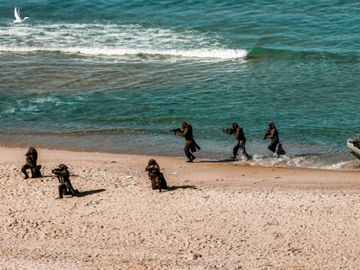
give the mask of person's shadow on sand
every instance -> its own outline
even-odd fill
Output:
[[[82,197],[98,193],[105,191],[105,189],[96,189],[98,190],[93,190],[83,191],[79,193],[77,197]]]
[[[43,178],[55,178],[56,180],[56,176],[51,174],[49,175],[42,175],[41,177],[37,177],[40,179]],[[79,177],[79,175],[74,175],[72,174],[69,176],[74,177]]]
[[[197,187],[193,185],[182,185],[180,186],[169,186],[167,190],[170,191],[174,191],[178,189],[197,189]]]

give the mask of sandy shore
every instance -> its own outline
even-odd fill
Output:
[[[2,189],[0,195],[0,269],[234,269],[360,269],[360,171],[336,171],[297,169],[262,168],[230,163],[209,162],[185,163],[183,158],[156,157],[166,177],[170,190],[161,193],[151,190],[144,168],[148,160],[148,156],[74,152],[39,149],[39,163],[43,165],[44,178],[23,180],[19,172],[27,149],[11,148],[0,148],[0,178]],[[84,193],[81,197],[56,200],[58,183],[49,171],[60,163],[69,165],[73,186]]]

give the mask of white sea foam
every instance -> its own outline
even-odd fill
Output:
[[[137,25],[127,25],[77,24],[54,24],[50,25],[38,25],[27,28],[9,27],[0,27],[0,36],[2,36],[0,43],[0,52],[7,53],[36,53],[57,52],[69,54],[76,54],[92,56],[136,56],[145,57],[147,56],[162,57],[203,58],[214,59],[237,59],[246,57],[247,51],[243,49],[230,49],[222,45],[220,38],[213,34],[204,33],[193,31],[176,32],[171,30],[163,29],[150,29]]]
[[[327,168],[324,164],[319,161],[314,160],[314,158],[300,156],[302,157],[290,156],[286,155],[282,156],[272,155],[268,155],[254,154],[252,158],[252,160],[246,162],[249,164],[253,166],[276,167],[280,167],[303,168]]]
[[[94,48],[74,47],[60,48],[62,47],[46,48],[38,48],[34,47],[30,48],[25,47],[21,48],[13,47],[8,47],[0,46],[0,52],[24,53],[49,52],[59,52],[69,54],[75,54],[95,56],[154,56],[194,58],[223,59],[230,59],[245,58],[247,54],[246,50],[215,49],[197,49],[181,50],[173,49],[163,50],[149,49],[113,48]]]
[[[44,103],[55,103],[59,101],[59,99],[58,98],[50,97],[41,97],[39,98],[35,98],[30,100],[31,103],[43,104]]]
[[[10,107],[10,108],[5,109],[3,113],[6,114],[14,114],[16,110],[15,109],[14,107]]]
[[[347,167],[351,167],[351,166],[353,163],[353,161],[342,161],[344,162],[340,162],[326,166],[325,167],[326,169],[335,170],[343,169]]]
[[[32,113],[37,113],[41,112],[41,109],[37,106],[25,106],[27,107],[23,107],[19,109],[22,112],[29,113],[27,112]]]

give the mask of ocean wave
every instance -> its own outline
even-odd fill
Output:
[[[310,167],[311,165],[307,163],[307,159],[304,157],[300,157],[284,155],[285,156],[270,155],[254,154],[252,158],[252,160],[246,162],[249,164],[253,166],[272,167],[284,167],[284,168],[288,167],[297,168],[306,167]]]
[[[336,61],[360,61],[360,54],[356,52],[352,51],[345,52],[347,51],[338,52],[336,49],[332,50],[306,49],[308,50],[299,48],[285,49],[271,48],[255,47],[248,51],[247,59],[262,59],[266,58],[289,59],[318,59]]]
[[[248,164],[252,166],[271,167],[286,168],[307,168],[316,169],[339,170],[346,170],[359,169],[360,167],[358,162],[353,160],[349,160],[344,151],[331,151],[326,154],[315,153],[309,154],[294,154],[279,156],[275,154],[263,154],[257,153],[253,154],[252,159],[248,161],[244,160],[237,161],[240,163],[244,163]],[[334,160],[333,153],[338,152],[338,156],[341,161],[337,160]]]
[[[245,58],[247,54],[247,50],[216,49],[195,49],[183,50],[173,49],[163,50],[149,49],[113,48],[88,48],[84,47],[50,48],[39,48],[35,47],[29,48],[17,48],[0,46],[0,53],[54,53],[75,54],[91,56],[134,56],[143,58],[150,57],[166,57],[193,58],[220,59],[232,59]]]
[[[352,160],[348,161],[343,161],[339,162],[329,165],[325,166],[325,169],[334,170],[358,170],[360,169],[360,165],[358,161],[356,160]]]
[[[167,29],[151,28],[146,28],[140,25],[93,24],[52,24],[48,25],[36,25],[28,27],[18,27],[14,26],[0,27],[0,34],[2,38],[0,42],[0,52],[5,53],[56,53],[75,54],[91,56],[133,56],[146,58],[147,57],[166,57],[225,59],[237,59],[246,57],[247,51],[243,49],[233,49],[223,46],[220,38],[215,34],[186,30],[179,32]]]

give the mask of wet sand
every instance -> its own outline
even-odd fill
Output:
[[[44,178],[23,180],[19,172],[27,149],[13,148],[0,148],[0,179],[2,186],[0,197],[0,269],[320,269],[358,269],[360,265],[360,171],[341,171],[253,167],[229,162],[199,161],[193,164],[184,163],[184,158],[155,157],[164,173],[170,189],[161,193],[151,190],[144,168],[151,157],[136,155],[124,155],[39,149],[39,163],[43,165]],[[56,201],[58,182],[49,172],[60,163],[64,163],[69,166],[73,185],[82,192],[82,196],[77,198],[69,197]]]

